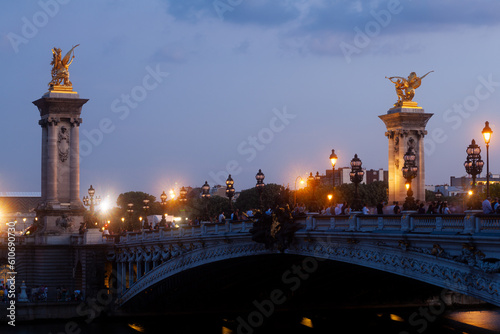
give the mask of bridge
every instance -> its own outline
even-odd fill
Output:
[[[266,248],[264,244],[253,241],[251,232],[252,221],[228,221],[224,223],[204,223],[200,225],[133,233],[129,232],[117,241],[113,250],[108,253],[108,260],[114,263],[114,267],[117,272],[118,306],[124,306],[163,281],[185,271],[227,260],[261,255],[292,254],[305,257],[304,266],[309,258],[344,262],[411,278],[477,298],[500,307],[500,215],[486,215],[470,212],[463,214],[441,215],[419,215],[411,212],[400,215],[363,215],[355,212],[349,216],[327,216],[312,214],[294,220],[302,226],[295,234],[294,242],[285,249]]]

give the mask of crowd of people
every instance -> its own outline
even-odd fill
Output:
[[[417,200],[415,202],[418,214],[447,214],[462,213],[462,205],[449,205],[447,201],[433,201],[425,202]],[[401,214],[404,209],[402,205],[397,201],[394,201],[391,206],[387,202],[381,201],[375,206],[368,206],[365,202],[362,206],[361,212],[366,215],[371,214]],[[329,206],[325,206],[320,209],[318,213],[322,215],[348,215],[352,210],[351,206],[346,202],[341,203],[334,203]],[[500,202],[498,198],[493,198],[489,197],[482,202],[483,213],[488,214],[500,214]],[[307,212],[312,212],[302,203],[297,203],[293,211],[293,216],[296,217],[305,216]]]
[[[491,197],[487,197],[482,203],[482,209],[484,214],[500,214],[500,204],[498,196],[493,199]]]
[[[45,285],[39,285],[41,286],[26,289],[26,293],[29,301],[34,302],[44,302],[48,301],[48,287]],[[84,299],[80,290],[70,291],[64,286],[56,288],[56,301],[80,301]],[[0,284],[0,302],[4,303],[8,302],[8,290],[9,288],[7,284]],[[20,295],[21,292],[20,287],[17,287],[16,295]]]

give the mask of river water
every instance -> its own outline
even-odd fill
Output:
[[[212,333],[232,334],[241,333],[247,334],[254,333],[398,333],[482,333],[500,333],[500,309],[453,310],[443,311],[427,307],[417,307],[404,309],[363,309],[341,310],[329,312],[325,311],[305,312],[307,311],[282,312],[273,314],[268,317],[256,312],[227,315],[216,314],[196,315],[176,315],[100,318],[88,323],[82,320],[66,321],[47,321],[32,323],[17,323],[15,328],[4,324],[0,325],[0,333],[30,334],[34,333],[69,334],[110,334],[167,333],[171,334]]]

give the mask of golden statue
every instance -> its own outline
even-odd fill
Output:
[[[74,50],[79,44],[75,45],[77,46],[73,46],[71,50],[67,52],[63,59],[61,56],[61,49],[55,47],[52,49],[53,57],[52,62],[49,64],[53,66],[51,71],[52,79],[49,84],[49,90],[54,91],[72,91],[72,84],[69,78],[69,73],[68,69],[72,62],[75,57],[74,54]]]
[[[394,105],[394,107],[417,107],[417,103],[412,101],[415,94],[415,89],[420,87],[422,79],[430,73],[435,71],[431,71],[420,77],[418,77],[415,72],[411,72],[407,79],[405,78],[397,76],[389,77],[385,77],[395,84],[396,93],[398,97],[398,101]],[[396,81],[392,80],[397,77]]]

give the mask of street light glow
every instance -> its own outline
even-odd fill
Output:
[[[105,198],[100,205],[100,208],[102,212],[107,212],[111,207],[109,196]]]

